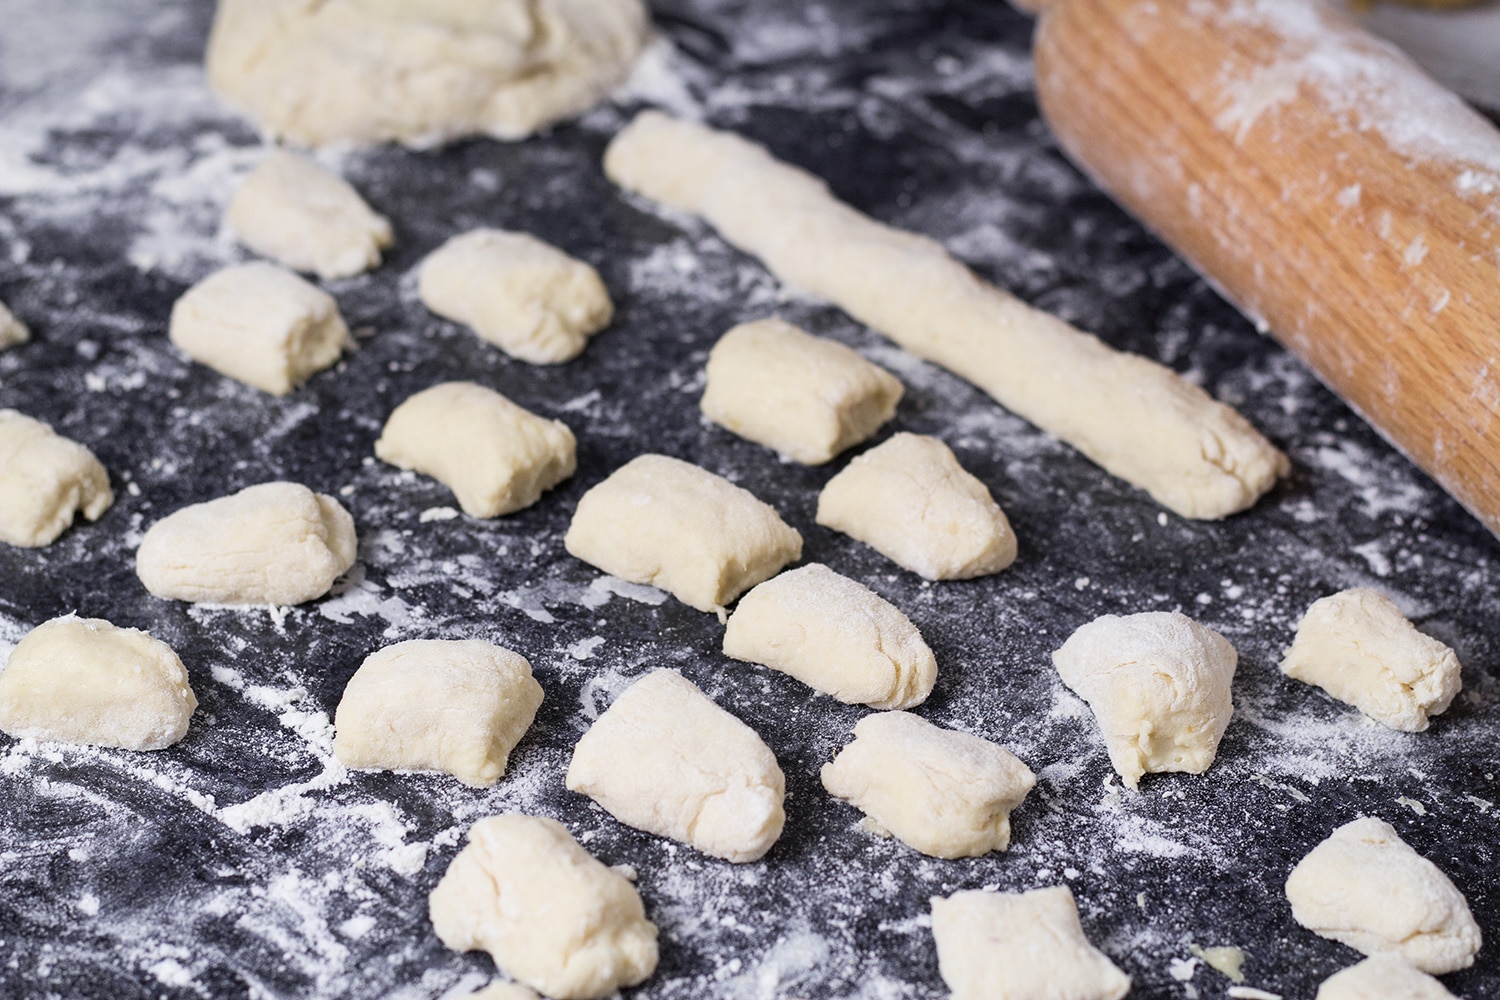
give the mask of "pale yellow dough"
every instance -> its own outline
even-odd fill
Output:
[[[0,302],[0,351],[26,342],[30,340],[30,330],[14,316],[4,304]]]
[[[107,471],[89,449],[54,432],[48,425],[11,409],[0,409],[0,542],[29,549],[50,544],[72,525],[78,513],[91,522],[97,520],[114,502]]]
[[[1435,978],[1417,969],[1401,956],[1389,952],[1371,956],[1354,966],[1334,975],[1320,985],[1315,1000],[1455,1000],[1454,996]]]

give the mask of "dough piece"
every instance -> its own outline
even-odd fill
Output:
[[[354,188],[338,176],[305,159],[274,149],[234,194],[226,214],[226,222],[245,246],[294,270],[315,273],[325,280],[353,276],[380,264],[380,250],[392,244],[392,229],[387,219],[371,210]]]
[[[392,414],[375,446],[376,456],[399,467],[431,475],[453,490],[466,514],[480,518],[491,518],[517,511],[534,504],[544,492],[571,476],[576,468],[574,433],[562,422],[539,417],[492,390],[468,381],[436,385],[407,399]]]
[[[635,458],[583,495],[564,540],[568,553],[620,579],[661,588],[698,610],[719,613],[740,594],[801,557],[802,539],[770,506],[722,478],[684,461],[651,453]]]
[[[336,712],[335,756],[349,768],[433,770],[447,772],[472,787],[488,787],[505,773],[509,755],[530,726],[543,699],[543,690],[533,677],[529,661],[513,651],[479,640],[411,640],[388,646],[368,656],[347,685]]]
[[[596,721],[577,744],[566,777],[566,788],[589,796],[624,824],[688,844],[707,854],[733,862],[753,862],[766,854],[784,827],[784,777],[771,751],[754,731],[712,701],[676,670],[655,670],[631,685]]]
[[[978,856],[1007,849],[1011,838],[1010,813],[1018,807],[1035,784],[1035,775],[1009,751],[977,736],[944,729],[907,712],[887,712],[864,717],[854,729],[856,739],[820,770],[822,783],[830,794],[849,801],[878,824],[905,843],[927,855],[947,859]]]
[[[590,856],[558,821],[513,813],[483,818],[470,828],[467,845],[456,857],[429,898],[429,913],[437,935],[448,948],[458,951],[485,949],[504,972],[547,996],[564,1000],[592,1000],[645,980],[657,967],[657,928],[646,919],[639,894],[627,879]]]
[[[88,520],[95,521],[112,505],[113,496],[106,470],[89,449],[55,433],[47,424],[9,409],[0,409],[0,541],[19,547],[40,547],[50,544],[72,524],[78,512]]]
[[[13,316],[3,303],[0,303],[0,350],[30,341],[30,334],[28,328]]]
[[[1319,687],[1391,728],[1416,733],[1428,729],[1430,716],[1444,713],[1462,687],[1460,664],[1452,648],[1418,631],[1386,596],[1369,589],[1351,589],[1316,601],[1299,623],[1295,639],[1280,667],[1287,676]]]
[[[938,439],[902,432],[852,460],[846,468],[830,480],[819,496],[816,523],[833,528],[873,547],[899,565],[930,580],[968,579],[998,572],[1010,566],[1016,556],[1016,539],[1007,519],[983,483],[963,469],[950,449]]]
[[[1136,788],[1143,774],[1176,771],[1201,774],[1213,763],[1219,742],[1233,714],[1231,687],[1237,663],[1237,651],[1222,635],[1178,613],[1151,612],[1120,617],[1107,614],[1079,628],[1052,657],[1064,683],[1088,703],[1098,719],[1112,763],[1126,785]]]
[[[1365,816],[1339,827],[1296,866],[1286,882],[1286,893],[1298,924],[1368,955],[1389,952],[1398,953],[1419,969],[1437,976],[1471,966],[1482,942],[1481,934],[1464,897],[1438,867],[1410,848],[1387,822]]]
[[[289,271],[262,261],[222,269],[189,289],[173,306],[169,329],[170,340],[192,358],[225,375],[274,395],[285,395],[319,371],[333,365],[353,341],[332,297]]]
[[[346,142],[373,144],[393,139],[418,149],[481,133],[502,139],[518,139],[591,108],[627,77],[648,36],[649,23],[641,0],[504,0],[487,3],[422,0],[221,0],[206,52],[210,83],[273,134],[307,146]]]
[[[16,646],[0,679],[0,730],[13,737],[146,751],[163,749],[183,739],[197,702],[182,662],[171,648],[142,631],[117,627],[107,621],[69,615],[46,622],[27,634]]]
[[[592,267],[525,233],[480,228],[451,239],[422,262],[419,273],[419,292],[424,305],[439,315],[472,328],[479,336],[515,358],[535,364],[557,364],[579,356],[591,335],[607,327],[613,317],[613,305],[599,275]]]
[[[647,110],[613,140],[603,163],[608,176],[626,189],[707,219],[730,243],[761,259],[782,281],[830,300],[907,349],[974,382],[1004,406],[1075,447],[1110,472],[1147,491],[1161,503],[1185,517],[1218,519],[1249,507],[1288,471],[1287,459],[1238,414],[1161,364],[1118,351],[984,282],[932,240],[882,225],[836,200],[822,181],[802,170],[777,161],[765,149],[738,136]]]
[[[1020,893],[963,891],[946,898],[932,898],[932,929],[937,948],[940,973],[956,1000],[1120,1000],[1130,990],[1131,980],[1089,942],[1081,927],[1073,895],[1065,885]]]
[[[741,600],[728,621],[722,651],[731,658],[758,663],[787,674],[843,702],[885,709],[905,709],[926,701],[938,675],[935,657],[915,626],[902,612],[866,587],[818,563],[785,572],[756,586]]]
[[[137,574],[150,592],[162,599],[237,605],[294,605],[320,598],[353,564],[358,548],[352,516],[334,499],[295,483],[275,482],[252,486],[230,496],[185,507],[156,523],[146,534],[137,553]]]
[[[713,423],[807,465],[822,465],[846,449],[868,438],[893,417],[904,390],[897,378],[841,343],[813,336],[787,322],[774,318],[738,325],[722,336],[711,351],[706,368],[706,387],[701,403],[702,411]]]
[[[533,991],[516,983],[501,981],[496,981],[481,989],[468,995],[464,1000],[539,1000],[539,996]]]
[[[1438,980],[1415,968],[1402,956],[1381,952],[1327,979],[1319,988],[1315,1000],[1455,1000],[1454,996]]]

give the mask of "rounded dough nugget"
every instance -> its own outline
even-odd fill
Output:
[[[819,496],[816,523],[837,530],[872,547],[899,565],[930,580],[967,579],[999,572],[1009,566],[1016,557],[1016,539],[1004,514],[983,483],[963,469],[950,449],[938,439],[900,432],[882,444],[853,459],[845,469],[830,480]]]
[[[27,327],[13,316],[4,304],[0,302],[0,350],[28,342],[30,338],[30,333]]]
[[[541,418],[494,391],[471,382],[452,382],[435,386],[412,396],[394,410],[374,448],[377,456],[388,463],[432,476],[453,490],[464,511],[473,517],[492,518],[532,506],[544,492],[571,476],[576,468],[574,435],[563,422]]]
[[[352,517],[335,499],[294,483],[274,482],[249,487],[233,495],[186,507],[157,522],[146,534],[137,553],[136,572],[151,594],[164,599],[242,605],[294,605],[320,598],[355,562],[357,541]]]
[[[0,542],[27,548],[47,546],[67,530],[80,512],[88,521],[96,521],[114,502],[107,471],[89,449],[54,432],[47,424],[10,409],[0,409]]]
[[[479,336],[517,359],[536,364],[556,364],[571,360],[582,352],[590,336],[609,325],[614,308],[603,283],[594,268],[527,234],[482,228],[453,238],[431,254],[420,266],[418,284],[422,303],[439,315],[472,328]]]
[[[589,796],[624,824],[682,842],[706,853],[735,863],[761,859],[779,837],[784,825],[784,777],[771,751],[754,731],[717,705],[675,670],[656,670],[634,683],[599,717],[576,745],[566,778],[566,788]]]
[[[116,627],[108,621],[68,616],[51,620],[35,628],[16,646],[0,679],[0,730],[13,737],[146,751],[163,749],[183,739],[197,704],[185,667],[173,649],[143,631]]]
[[[1324,981],[1317,992],[1315,1000],[1455,1000],[1454,996],[1435,978],[1417,969],[1399,955],[1384,953],[1372,956]]]
[[[488,787],[505,773],[509,755],[531,725],[544,696],[526,658],[510,650],[479,640],[412,640],[389,646],[368,656],[347,685],[336,712],[334,754],[349,768],[433,770],[449,773],[471,787]]]
[[[640,896],[629,881],[588,854],[558,821],[512,813],[480,819],[469,831],[467,846],[458,854],[429,898],[429,912],[436,934],[448,948],[459,951],[484,949],[508,975],[550,997],[566,1000],[594,1000],[645,980],[655,969],[658,957],[657,928],[646,919]]]

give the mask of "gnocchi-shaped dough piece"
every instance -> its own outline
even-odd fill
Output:
[[[366,658],[349,682],[336,711],[334,753],[349,768],[432,770],[445,772],[474,787],[487,787],[505,774],[509,755],[532,723],[544,696],[526,658],[508,649],[480,640],[410,640],[385,647]]]
[[[197,702],[181,660],[169,646],[140,630],[120,628],[107,621],[70,615],[45,622],[27,634],[15,648],[0,679],[0,730],[13,737],[145,751],[165,748],[183,739]]]
[[[432,476],[453,490],[465,513],[478,518],[491,518],[517,511],[534,504],[544,492],[571,476],[576,468],[576,440],[564,422],[539,417],[497,392],[471,382],[451,382],[434,386],[410,397],[394,410],[375,446],[376,456],[394,465]]]
[[[566,788],[590,796],[621,822],[644,831],[683,842],[707,854],[733,862],[749,862],[761,858],[777,840],[784,826],[784,776],[770,750],[752,729],[713,702],[679,672],[665,669],[651,672],[630,686],[594,723],[577,744],[566,776]]]
[[[1452,648],[1418,631],[1385,594],[1359,587],[1323,598],[1314,603],[1298,625],[1296,636],[1281,665],[1284,675],[1319,687],[1339,700],[1352,705],[1371,718],[1400,731],[1419,732],[1428,729],[1430,716],[1444,713],[1462,687],[1460,664]]]
[[[1132,980],[1089,942],[1080,924],[1073,895],[1065,885],[1020,893],[964,891],[931,900],[933,933],[937,948],[940,974],[952,992],[953,1000],[1119,1000],[1129,992]]]
[[[492,229],[478,229],[451,239],[421,263],[418,282],[420,298],[429,309],[445,318],[469,326],[481,337],[515,358],[534,364],[558,364],[580,355],[590,336],[607,327],[613,317],[613,306],[602,280],[593,268],[529,234]]]
[[[30,333],[27,327],[13,316],[4,304],[0,302],[0,350],[27,342],[30,338]]]
[[[930,694],[938,674],[935,658],[914,624],[898,609],[865,586],[816,562],[784,573],[757,585],[740,601],[727,623],[722,652],[734,659],[758,663],[787,674],[843,702],[885,709],[904,709],[924,702]]]
[[[658,961],[657,928],[646,919],[639,893],[626,878],[589,855],[558,821],[513,813],[481,819],[470,828],[467,846],[457,855],[429,898],[429,913],[437,935],[448,948],[458,951],[485,949],[504,972],[549,997],[561,1000],[594,1000],[645,980],[654,970]]]
[[[1011,837],[1010,815],[1035,785],[1035,774],[1006,749],[976,736],[941,728],[917,716],[897,711],[866,716],[853,729],[856,739],[821,769],[821,781],[828,793],[851,802],[878,825],[923,854],[946,859],[973,857],[1008,849]]]
[[[1319,988],[1315,1000],[1455,1000],[1454,996],[1438,980],[1414,967],[1403,957],[1390,953],[1381,953],[1370,957],[1324,981]]]
[[[867,439],[893,417],[904,390],[897,378],[841,343],[813,336],[778,317],[739,325],[724,334],[711,350],[706,367],[706,385],[701,410],[713,423],[807,465],[822,465],[846,449]]]
[[[355,561],[357,542],[352,516],[332,497],[316,493],[298,483],[274,482],[249,487],[232,495],[186,507],[157,522],[146,534],[137,553],[137,574],[152,595],[169,600],[240,605],[294,605],[320,598]]]
[[[1285,887],[1296,922],[1322,936],[1336,940],[1367,955],[1394,951],[1422,971],[1438,975],[1470,967],[1482,943],[1481,932],[1462,894],[1436,865],[1416,853],[1389,824],[1372,817],[1363,817],[1339,827],[1300,862],[1291,873]]]
[[[950,449],[938,439],[902,432],[852,460],[846,468],[831,479],[819,495],[816,523],[834,529],[869,545],[904,568],[930,580],[968,579],[1000,572],[1016,559],[1017,542],[1005,515],[983,483],[963,469]]]
[[[633,459],[582,496],[564,540],[567,552],[603,571],[630,582],[660,587],[697,610],[723,614],[725,605],[801,556],[802,536],[783,522],[775,509],[723,478],[684,461],[649,453]]]
[[[317,273],[324,280],[353,276],[379,264],[382,249],[391,245],[393,235],[389,221],[371,209],[348,182],[312,162],[282,150],[273,150],[234,193],[224,219],[243,245],[296,271]]]
[[[333,297],[289,271],[263,261],[225,267],[192,287],[174,303],[169,326],[169,338],[190,357],[227,376],[274,395],[285,395],[316,373],[334,364],[352,341]]]
[[[0,540],[13,546],[33,548],[47,545],[64,533],[80,512],[90,522],[97,520],[114,502],[107,471],[88,448],[55,433],[49,425],[9,409],[0,409]]]

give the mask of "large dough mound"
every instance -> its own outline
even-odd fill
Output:
[[[107,471],[87,447],[56,434],[47,424],[12,410],[0,409],[0,542],[22,547],[40,547],[51,543],[71,525],[79,512],[89,521],[97,520],[114,502]]]

